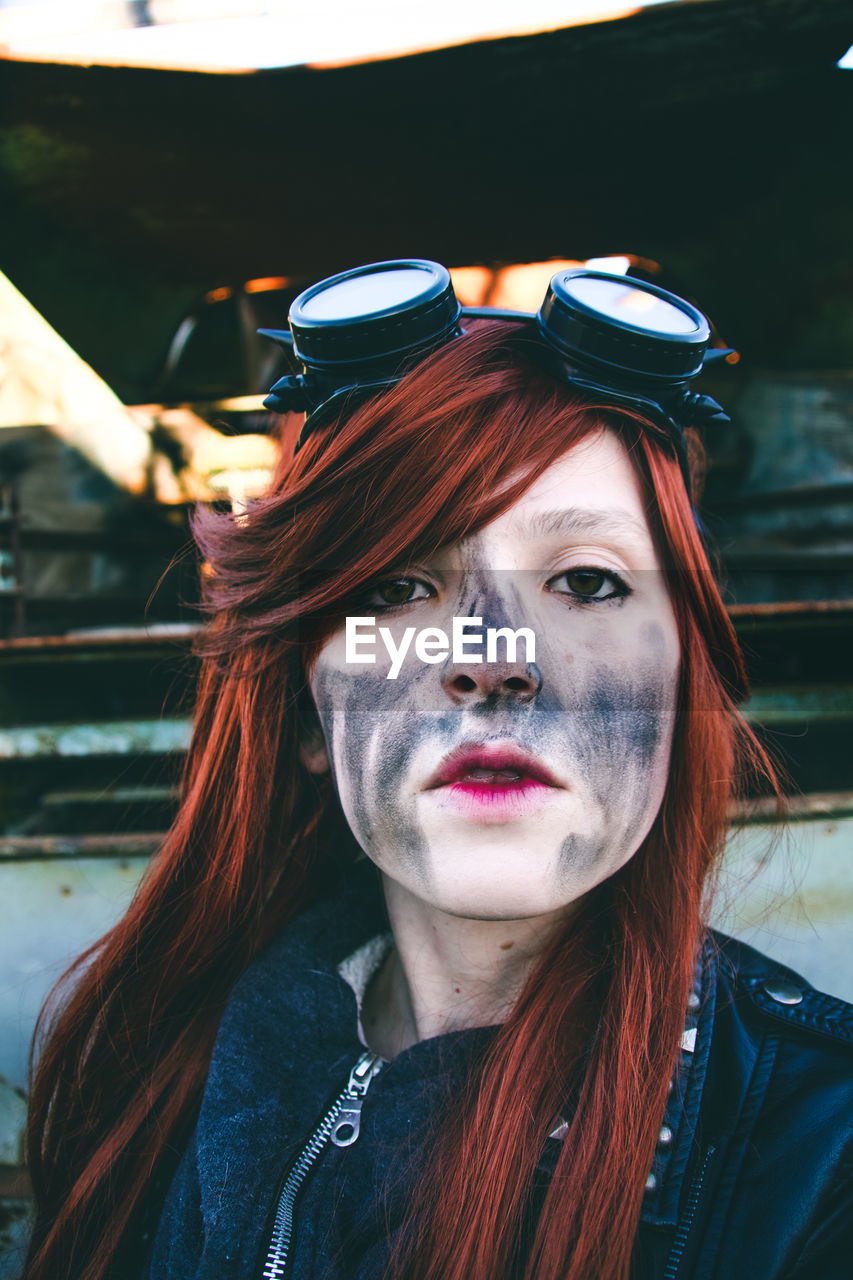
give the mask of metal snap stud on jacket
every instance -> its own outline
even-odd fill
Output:
[[[782,978],[774,978],[762,982],[763,990],[775,1001],[780,1004],[792,1006],[801,1004],[804,998],[804,993],[797,985]]]

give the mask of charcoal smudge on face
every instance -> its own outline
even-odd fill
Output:
[[[406,820],[398,808],[399,792],[413,748],[441,728],[428,720],[411,717],[412,687],[423,680],[429,669],[404,668],[396,681],[387,681],[382,674],[350,674],[326,665],[320,660],[314,673],[314,687],[320,720],[326,736],[336,788],[354,835],[367,855],[375,855],[381,843],[393,840],[399,852],[415,868],[424,868],[426,853],[425,838],[414,820]]]
[[[481,616],[483,627],[504,627],[518,624],[518,619],[523,617],[527,611],[518,585],[509,573],[488,572],[481,569],[471,571],[461,576],[463,589],[460,593],[460,607],[458,611],[461,616]]]
[[[565,872],[576,871],[579,857],[584,862],[607,860],[621,866],[626,854],[634,851],[634,837],[651,816],[650,803],[657,809],[657,791],[653,783],[667,767],[675,701],[670,690],[651,667],[641,668],[627,679],[612,670],[600,665],[591,675],[586,704],[577,717],[577,733],[573,735],[577,764],[588,779],[598,810],[611,818],[596,841],[578,843],[574,836],[565,840],[560,858]]]

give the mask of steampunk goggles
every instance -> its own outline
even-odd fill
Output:
[[[345,409],[398,382],[425,356],[464,334],[466,319],[483,318],[524,323],[545,366],[562,382],[617,406],[639,410],[675,448],[687,480],[684,427],[729,420],[720,406],[709,397],[689,391],[690,383],[710,360],[728,354],[727,350],[708,350],[712,330],[703,313],[687,301],[651,283],[584,268],[557,271],[536,314],[459,305],[447,268],[429,260],[407,259],[370,264],[336,274],[304,290],[290,306],[287,330],[262,329],[258,332],[285,347],[299,371],[278,379],[264,402],[267,409],[304,411],[307,415],[296,449],[316,427],[338,416]]]

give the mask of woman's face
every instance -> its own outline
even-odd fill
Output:
[[[679,675],[680,648],[674,615],[644,511],[643,495],[625,448],[613,434],[603,431],[571,449],[545,472],[511,508],[482,529],[424,562],[402,564],[363,596],[357,615],[375,618],[375,629],[362,623],[357,661],[348,661],[346,627],[341,627],[320,650],[310,681],[340,801],[356,841],[383,873],[425,903],[453,915],[481,919],[525,919],[564,909],[625,864],[641,845],[658,811],[666,786]],[[513,661],[500,637],[489,662],[484,636],[488,628],[528,628],[536,638],[532,662],[521,639]],[[468,625],[467,656],[446,654],[439,636],[417,639],[423,628],[438,628],[452,640],[453,618],[481,618],[481,627]],[[304,753],[308,767],[323,768],[325,753]],[[399,653],[411,628],[406,656],[393,662],[388,649]]]

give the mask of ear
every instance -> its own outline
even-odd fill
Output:
[[[306,770],[313,774],[322,775],[330,770],[330,762],[325,742],[319,729],[315,738],[313,734],[310,741],[300,741],[298,749],[299,759]]]
[[[324,735],[313,703],[302,723],[299,735],[298,753],[301,764],[310,773],[320,775],[330,771],[330,761]]]

